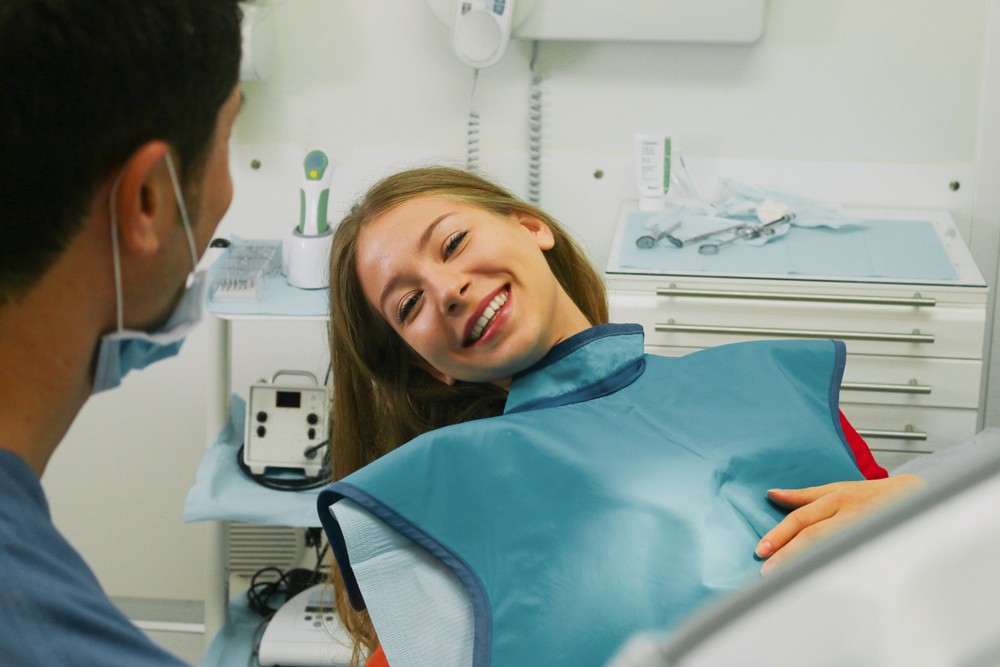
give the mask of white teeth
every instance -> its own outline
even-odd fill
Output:
[[[470,339],[472,343],[478,340],[487,326],[503,305],[507,302],[508,296],[508,292],[504,292],[493,298],[484,311],[471,330]]]

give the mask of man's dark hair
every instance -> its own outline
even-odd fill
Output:
[[[21,295],[39,279],[78,231],[98,186],[144,143],[158,138],[169,143],[176,152],[183,181],[190,184],[205,164],[220,109],[238,81],[241,52],[241,13],[237,0],[0,0],[0,273],[0,305]]]

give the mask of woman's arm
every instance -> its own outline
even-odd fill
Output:
[[[793,510],[759,541],[756,550],[757,556],[767,559],[760,571],[765,575],[815,542],[831,535],[844,526],[888,503],[924,487],[925,483],[921,478],[911,474],[903,474],[882,479],[842,482],[800,489],[776,489],[768,491],[768,498],[775,504]]]

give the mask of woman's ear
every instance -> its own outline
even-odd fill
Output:
[[[119,236],[123,251],[144,256],[152,255],[158,250],[161,242],[159,225],[165,214],[163,208],[166,202],[170,201],[166,187],[171,187],[163,160],[170,147],[163,141],[150,141],[138,148],[128,160],[122,170],[117,190],[114,194],[114,203]]]
[[[555,239],[552,230],[548,224],[536,216],[522,212],[515,213],[515,215],[520,225],[529,231],[535,239],[540,249],[544,251],[552,248],[555,244]]]

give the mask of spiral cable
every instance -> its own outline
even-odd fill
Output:
[[[541,160],[542,138],[541,132],[542,122],[542,83],[543,75],[536,67],[539,43],[536,39],[532,46],[532,54],[530,62],[531,79],[529,91],[529,155],[528,178],[528,201],[533,204],[538,205],[540,200],[541,174]]]
[[[475,109],[474,100],[479,69],[473,69],[473,76],[468,105],[469,109],[467,126],[466,147],[466,166],[469,171],[477,171],[479,163],[479,114]]]

